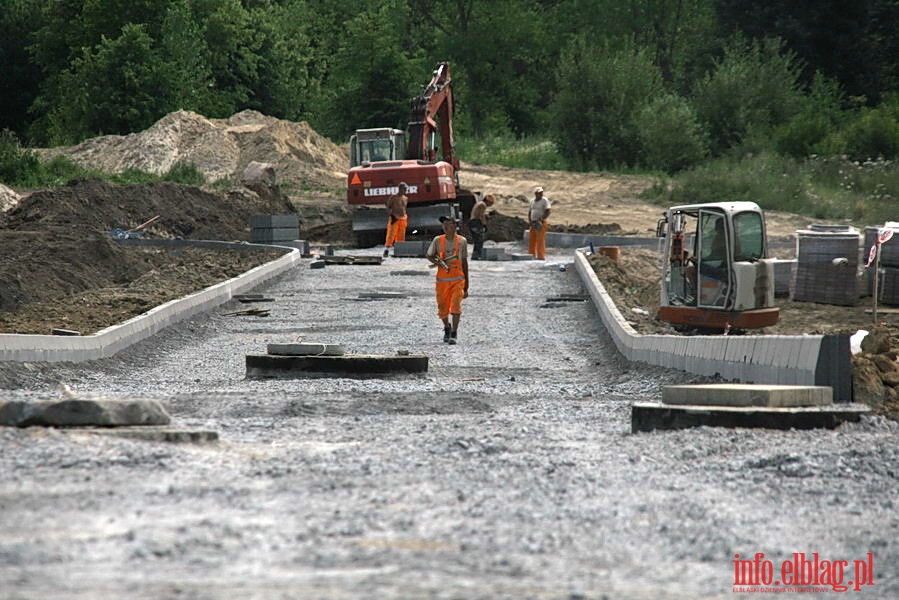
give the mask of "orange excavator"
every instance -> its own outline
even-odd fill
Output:
[[[675,206],[668,209],[658,223],[656,234],[664,239],[661,297],[658,317],[679,329],[703,332],[724,332],[767,327],[778,323],[779,309],[774,306],[774,265],[767,255],[767,239],[763,213],[754,202],[724,202]]]
[[[439,230],[439,217],[444,215],[466,220],[476,200],[476,194],[460,187],[458,175],[460,164],[455,149],[453,126],[454,97],[449,62],[439,62],[436,67],[431,80],[411,102],[411,116],[406,131],[390,128],[360,129],[350,138],[350,168],[347,174],[347,202],[356,208],[353,215],[353,230],[359,247],[369,247],[383,242],[387,219],[386,211],[382,209],[387,198],[397,192],[400,181],[407,184],[409,229],[425,232]]]

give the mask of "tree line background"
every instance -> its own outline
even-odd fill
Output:
[[[456,131],[460,140],[547,140],[566,169],[619,168],[682,172],[712,161],[767,152],[789,157],[845,156],[858,161],[899,157],[899,3],[895,0],[796,0],[784,3],[741,0],[393,0],[370,3],[342,0],[1,0],[0,5],[0,67],[5,93],[0,96],[0,129],[31,147],[70,144],[102,134],[124,134],[144,130],[170,111],[185,109],[218,119],[248,108],[282,119],[307,121],[319,132],[340,144],[358,127],[406,126],[410,100],[427,81],[438,60],[452,64],[457,103]]]

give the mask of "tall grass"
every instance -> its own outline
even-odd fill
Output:
[[[660,180],[644,194],[647,199],[666,205],[730,201],[753,201],[763,209],[791,212],[820,219],[848,220],[862,224],[876,224],[888,220],[899,220],[899,165],[894,161],[851,161],[845,158],[820,158],[796,159],[772,153],[762,153],[740,157],[716,159],[667,180]]]
[[[517,139],[512,134],[497,134],[479,138],[468,138],[457,140],[457,153],[464,161],[473,163],[501,165],[514,168],[549,170],[567,170],[569,166],[554,143],[546,139],[528,138]]]

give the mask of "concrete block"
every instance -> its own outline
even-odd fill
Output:
[[[431,241],[404,241],[402,242],[397,242],[394,244],[393,257],[425,257]]]
[[[631,417],[632,433],[656,430],[671,430],[702,426],[722,427],[765,428],[785,430],[794,429],[835,428],[845,422],[858,422],[862,415],[870,412],[870,407],[859,404],[839,404],[811,407],[740,407],[728,406],[674,405],[641,402],[633,404]]]
[[[485,260],[511,260],[505,248],[501,247],[483,247],[483,255]]]
[[[267,229],[278,228],[299,228],[299,216],[295,214],[286,214],[284,215],[250,215],[249,222],[251,228]]]
[[[250,232],[250,241],[253,243],[263,243],[284,242],[296,240],[299,236],[299,229],[295,227],[289,228],[252,228]]]
[[[735,383],[717,384],[677,385],[663,386],[662,393],[662,400],[664,404],[681,405],[755,406],[780,407],[819,406],[832,404],[832,388],[823,386],[779,385]]]
[[[429,358],[425,355],[398,354],[393,356],[381,355],[308,356],[246,355],[246,378],[298,378],[320,376],[338,376],[360,378],[376,377],[397,373],[418,373],[427,372]]]

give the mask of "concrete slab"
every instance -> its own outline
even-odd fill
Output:
[[[484,247],[483,252],[484,260],[491,260],[496,261],[511,260],[505,248],[501,247]]]
[[[379,300],[394,299],[405,299],[409,297],[409,295],[401,292],[371,292],[369,293],[360,293],[358,296],[359,299],[375,299]]]
[[[77,433],[86,433],[94,435],[107,435],[153,442],[184,443],[198,444],[215,442],[219,440],[218,432],[210,430],[184,430],[171,428],[153,427],[118,427],[116,428],[86,428],[78,429]]]
[[[160,402],[154,399],[118,399],[100,398],[92,399],[71,398],[63,400],[0,401],[0,425],[23,427],[39,426],[64,427],[102,426],[104,427],[166,425],[170,422],[170,417]]]
[[[862,415],[870,412],[870,406],[851,403],[812,407],[753,407],[688,405],[676,406],[659,403],[633,403],[631,421],[632,433],[660,430],[673,430],[702,426],[740,428],[798,429],[835,428],[845,422],[858,422]]]
[[[334,356],[298,356],[246,355],[246,378],[269,378],[329,376],[338,376],[365,378],[394,374],[419,373],[428,371],[428,356],[424,355],[399,354],[395,355],[356,355]]]
[[[266,350],[269,355],[298,356],[343,356],[345,353],[344,347],[339,344],[334,344],[310,342],[302,343],[269,343]]]
[[[720,384],[678,385],[662,386],[662,400],[664,404],[677,405],[779,407],[823,406],[832,404],[832,388],[823,386],[778,385],[759,384],[724,383]]]
[[[350,255],[326,255],[320,258],[325,263],[329,265],[379,265],[383,263],[383,258],[379,256],[370,256],[360,255],[356,256]]]

